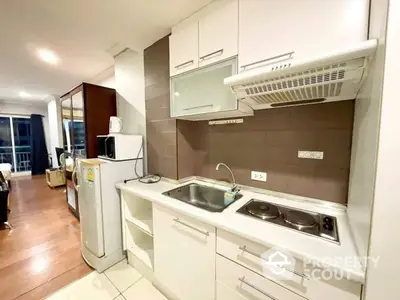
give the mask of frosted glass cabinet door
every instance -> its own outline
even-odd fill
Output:
[[[171,117],[179,117],[237,109],[237,101],[230,88],[224,85],[224,79],[237,73],[237,58],[223,62],[172,78],[171,81]]]

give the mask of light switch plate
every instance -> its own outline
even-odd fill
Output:
[[[261,181],[266,182],[267,180],[267,173],[265,172],[251,171],[251,180]]]
[[[323,158],[323,152],[321,151],[298,151],[298,158],[316,159],[322,160]]]

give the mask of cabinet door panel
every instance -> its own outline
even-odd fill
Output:
[[[171,79],[171,117],[178,117],[233,110],[237,108],[237,100],[229,88],[223,84],[224,79],[236,73],[237,66],[236,59],[218,63],[214,65],[185,74],[176,77]]]
[[[293,57],[296,59],[308,57],[348,46],[367,39],[368,9],[368,0],[344,0],[330,1],[308,0],[283,0],[279,1],[271,0],[240,0],[239,5],[239,64],[241,72],[243,66],[294,51]],[[257,67],[264,64],[260,63],[251,67]],[[288,58],[288,54],[282,58]]]
[[[194,69],[198,67],[198,22],[193,22],[195,23],[190,24],[183,28],[179,28],[178,30],[173,32],[169,38],[170,56],[170,76],[172,76]]]
[[[211,226],[184,216],[158,206],[154,206],[153,211],[154,233],[154,241],[155,277],[168,289],[180,299],[201,300],[210,300],[214,299],[215,289],[215,228]]]
[[[230,57],[237,55],[238,51],[238,0],[223,0],[221,4],[199,21],[199,66],[205,66]]]

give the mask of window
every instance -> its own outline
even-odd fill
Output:
[[[0,116],[0,163],[11,163],[13,172],[25,172],[31,170],[31,134],[30,136],[31,126],[30,118],[13,116]]]

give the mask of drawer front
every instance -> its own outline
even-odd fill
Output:
[[[217,274],[217,281],[221,283],[231,290],[234,291],[243,297],[243,299],[275,300],[304,300],[305,298],[280,285],[249,270],[217,254],[217,268],[216,266]],[[238,295],[237,299],[242,299]]]
[[[240,294],[233,290],[232,290],[220,282],[217,281],[216,284],[216,300],[244,300],[248,299],[246,298]]]
[[[270,268],[265,264],[266,260],[263,258],[263,254],[267,252],[270,248],[257,244],[222,230],[218,230],[217,235],[217,253],[232,260],[241,265],[259,274],[283,285],[303,296],[306,294],[309,283],[308,277],[303,274],[303,262],[296,259],[292,262],[292,267],[288,267],[282,268],[282,273],[277,277]]]
[[[322,270],[311,266],[307,265],[308,273],[304,269],[304,265],[301,260],[295,259],[293,272],[284,271],[284,275],[290,276],[290,280],[283,280],[268,271],[268,266],[265,265],[265,261],[262,257],[263,253],[271,249],[222,230],[217,230],[217,253],[259,274],[305,298],[312,300],[318,300],[322,299],[327,300],[360,300],[362,285],[358,283],[344,279],[339,280],[333,279],[324,280],[320,278],[309,278],[303,274],[309,274],[310,270],[319,271],[314,274],[318,275],[322,274]]]

